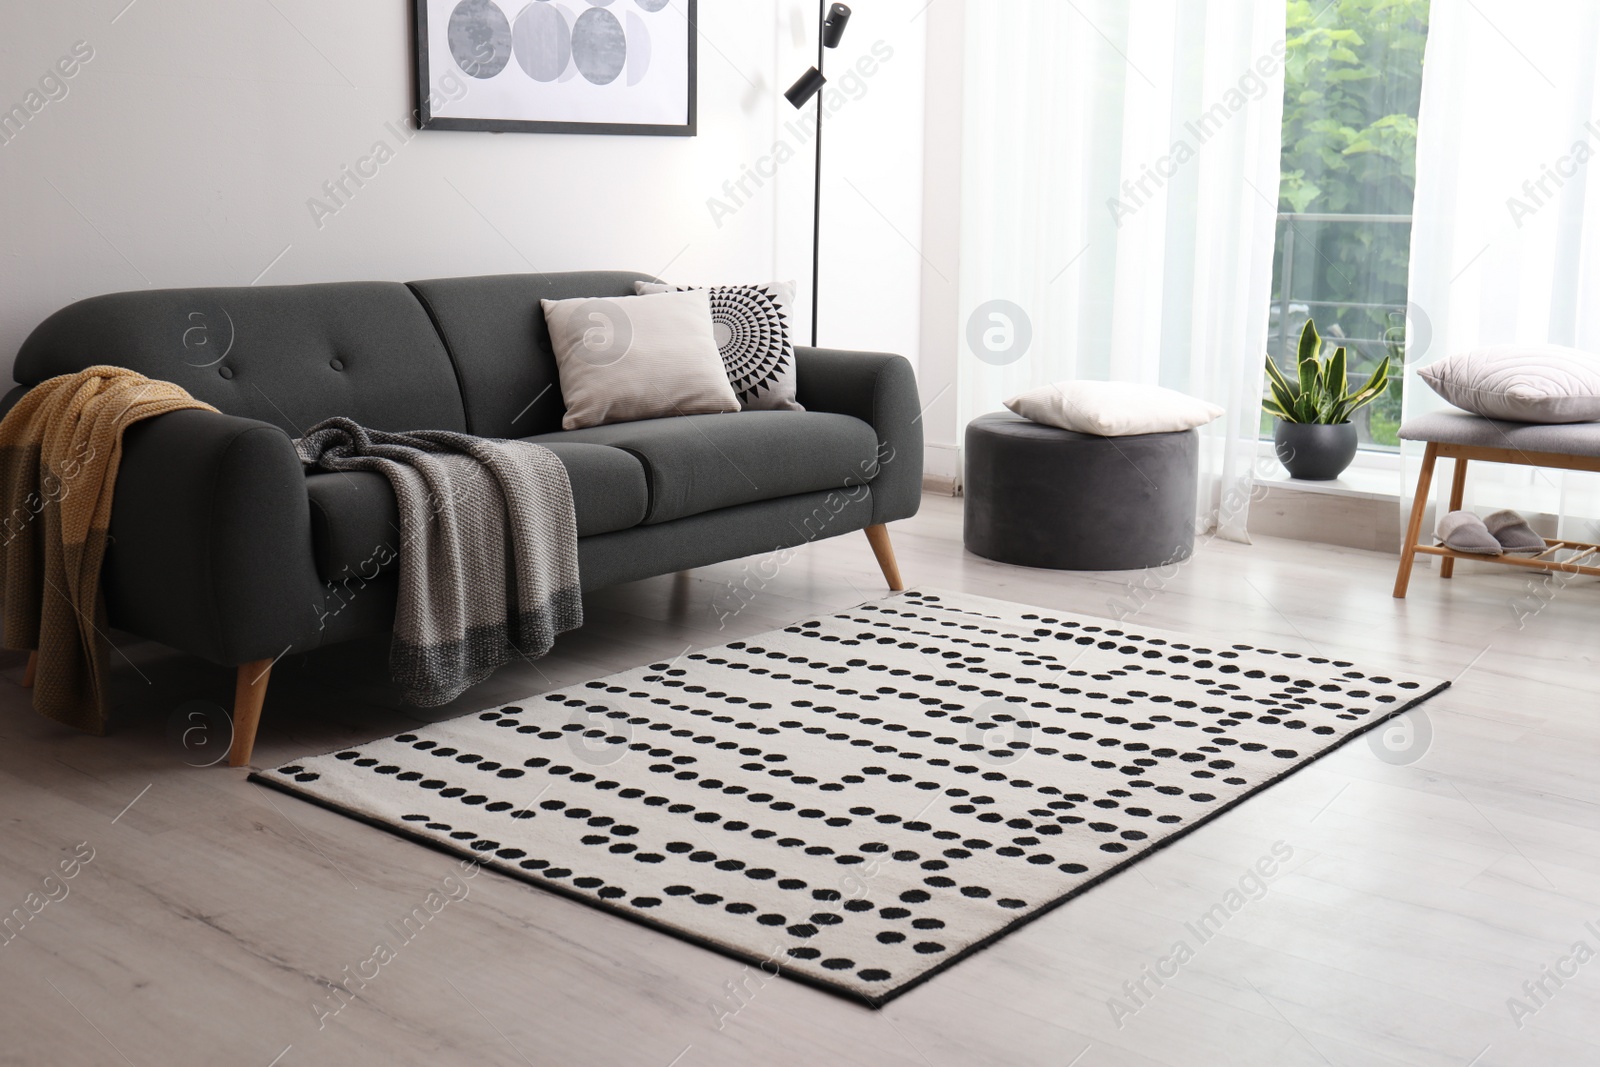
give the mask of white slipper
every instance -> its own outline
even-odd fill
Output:
[[[1501,544],[1489,530],[1482,519],[1473,512],[1462,510],[1448,513],[1440,520],[1436,532],[1437,539],[1447,547],[1458,552],[1492,556],[1502,555],[1505,550]]]
[[[1507,553],[1518,554],[1543,552],[1547,547],[1546,543],[1517,512],[1508,509],[1495,512],[1483,520],[1486,528]]]

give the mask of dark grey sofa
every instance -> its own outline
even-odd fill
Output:
[[[395,608],[398,513],[388,482],[377,474],[304,474],[290,441],[324,418],[342,415],[379,430],[450,429],[488,437],[534,439],[555,451],[567,468],[575,493],[582,584],[586,591],[865,529],[892,588],[900,585],[884,524],[917,512],[923,454],[917,392],[911,366],[900,356],[799,348],[798,385],[804,412],[747,412],[683,417],[562,432],[560,384],[539,299],[628,297],[644,275],[620,271],[443,279],[404,284],[380,282],[128,292],[88,298],[51,315],[22,345],[1,413],[33,384],[97,364],[120,365],[181,386],[222,413],[179,410],[127,430],[102,581],[112,626],[238,671],[233,765],[247,764],[271,664],[283,655],[389,631]]]

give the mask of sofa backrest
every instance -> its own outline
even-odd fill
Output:
[[[512,439],[559,430],[565,407],[540,299],[632,297],[635,281],[656,279],[640,273],[595,271],[452,278],[411,283],[345,282],[314,285],[146,290],[96,296],[74,303],[50,316],[23,343],[14,366],[14,379],[25,387],[100,363],[127,367],[153,378],[174,382],[223,412],[275,424],[296,437],[321,420],[341,415],[378,430],[443,429]]]
[[[456,366],[469,432],[484,437],[516,438],[560,430],[564,407],[554,355],[540,299],[611,298],[635,295],[634,282],[655,280],[652,276],[629,272],[582,272],[502,275],[443,279],[409,283],[432,317]]]
[[[455,371],[426,311],[405,284],[387,282],[352,282],[314,285],[146,290],[91,297],[59,310],[35,329],[19,350],[13,375],[24,387],[97,364],[121,365],[153,378],[172,381],[223,412],[276,424],[294,437],[325,418],[342,415],[379,430],[466,429],[466,419]]]

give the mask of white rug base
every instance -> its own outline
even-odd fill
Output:
[[[1444,689],[1449,683],[1368,672],[1349,663],[1245,646],[1198,646],[1184,636],[960,594],[914,591],[740,641],[258,774],[253,779],[749,961],[878,1005],[1384,720]]]

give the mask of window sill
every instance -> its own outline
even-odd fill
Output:
[[[1306,481],[1292,478],[1280,468],[1277,474],[1256,478],[1256,484],[1277,491],[1301,492],[1392,503],[1400,501],[1400,477],[1396,471],[1376,469],[1360,465],[1359,461],[1345,471],[1340,478],[1329,481]]]
[[[1363,451],[1338,480],[1313,482],[1294,479],[1275,461],[1256,468],[1273,472],[1255,477],[1255,485],[1277,499],[1280,512],[1286,503],[1304,528],[1285,536],[1338,544],[1351,544],[1351,526],[1372,522],[1376,515],[1387,525],[1387,515],[1399,516],[1402,501],[1409,508],[1417,471],[1414,465],[1407,477],[1400,469],[1398,455]],[[1481,515],[1504,508],[1519,512],[1546,536],[1556,536],[1559,528],[1556,511],[1563,503],[1568,513],[1567,536],[1588,537],[1571,531],[1592,529],[1598,522],[1582,517],[1600,511],[1600,491],[1593,496],[1581,495],[1576,487],[1563,494],[1562,484],[1534,468],[1490,463],[1474,463],[1468,482],[1464,507]],[[1431,488],[1429,525],[1434,515],[1443,513],[1453,471],[1450,461],[1443,461],[1436,470]],[[1339,498],[1351,506],[1335,512],[1328,512],[1326,498]]]
[[[1256,485],[1275,490],[1309,493],[1394,503],[1400,499],[1403,478],[1400,454],[1362,449],[1339,479],[1328,481],[1305,481],[1292,478],[1277,460],[1272,442],[1263,439],[1258,455],[1257,471],[1271,472],[1256,477]]]

